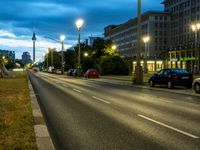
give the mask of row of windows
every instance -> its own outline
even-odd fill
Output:
[[[168,44],[167,39],[168,38],[155,38],[155,43],[157,46],[158,42],[160,45],[167,45]]]
[[[155,46],[155,51],[163,51],[167,50],[167,47],[165,46]]]
[[[159,36],[163,36],[164,35],[164,36],[167,36],[167,31],[159,31],[159,32],[157,30],[155,31],[155,36],[158,36],[159,35]],[[158,34],[159,33],[159,34]]]
[[[167,20],[167,16],[155,16],[155,20],[158,20],[159,17],[159,20],[164,20],[162,19]]]
[[[155,26],[155,28],[159,28],[157,27],[164,28],[162,27],[166,28],[168,27],[167,24],[168,23],[157,23],[156,21]]]
[[[198,0],[189,0],[185,2],[183,2],[179,4],[176,3],[179,3],[175,1],[177,0],[171,0],[170,2],[166,3],[165,8],[166,8],[170,7],[174,5],[176,6],[172,7],[171,11],[172,9],[172,13],[173,12],[179,11],[189,7],[191,6],[195,6],[197,4],[195,3],[200,3],[200,1]],[[180,0],[179,2],[181,2]]]

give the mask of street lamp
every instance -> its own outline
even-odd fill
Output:
[[[145,48],[144,61],[144,73],[147,73],[148,72],[147,67],[147,45],[150,39],[150,37],[148,36],[144,36],[143,39],[144,45],[145,43]]]
[[[85,57],[88,57],[88,53],[86,51],[84,54]]]
[[[199,68],[200,70],[199,66],[199,62],[200,56],[198,48],[197,50],[197,46],[198,42],[197,44],[198,38],[198,32],[200,29],[200,23],[196,23],[192,25],[191,26],[192,31],[195,33],[195,62],[194,69],[194,73],[199,73]]]
[[[116,45],[112,45],[112,50],[116,50],[117,48],[117,46]]]
[[[61,35],[60,38],[61,43],[62,47],[62,53],[61,60],[62,74],[64,74],[64,62],[65,64],[64,59],[64,41],[66,37],[64,36],[66,35]]]
[[[54,48],[52,47],[50,48],[51,54],[51,68],[54,69],[53,60],[53,54]]]
[[[78,31],[78,65],[77,76],[81,76],[80,72],[81,64],[80,51],[80,32],[82,25],[83,27],[84,21],[82,19],[78,19],[76,22],[76,26]]]
[[[47,73],[48,71],[49,68],[48,67],[49,67],[48,62],[48,55],[49,51],[48,49],[46,53],[45,54],[47,55]]]

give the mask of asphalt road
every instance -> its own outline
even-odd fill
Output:
[[[54,143],[57,150],[123,150],[162,150],[166,149],[171,150],[200,150],[200,97],[190,96],[168,92],[147,89],[137,88],[125,85],[121,85],[104,79],[89,79],[66,77],[50,74],[38,73],[34,75],[29,75],[35,92],[47,123],[48,128]]]

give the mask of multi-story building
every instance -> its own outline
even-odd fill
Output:
[[[142,35],[141,39],[144,36],[149,36],[150,40],[148,44],[147,53],[148,58],[163,58],[166,52],[169,48],[169,33],[170,21],[170,17],[168,13],[167,12],[149,11],[142,15]],[[120,53],[125,56],[131,57],[135,57],[136,55],[137,32],[137,18],[134,18],[120,25],[110,25],[104,28],[104,38],[112,40],[117,46]],[[143,57],[144,55],[145,48],[143,43],[142,53]]]
[[[27,64],[31,64],[32,62],[31,57],[29,52],[23,52],[22,57],[22,62],[24,65],[25,67]]]
[[[15,61],[15,52],[14,51],[4,50],[0,50],[0,56],[3,56],[7,57],[13,61]]]
[[[184,48],[190,48],[193,44],[194,46],[194,33],[192,32],[191,25],[196,22],[200,21],[200,1],[198,0],[165,0],[163,3],[165,8],[165,12],[167,12],[170,14],[171,18],[171,20],[170,24],[171,24],[170,30],[171,34],[171,41],[170,45],[171,49],[179,49],[183,47]]]
[[[143,37],[147,36],[151,37],[148,43],[146,48],[148,61],[147,62],[147,67],[149,71],[156,71],[162,68],[164,68],[165,63],[162,61],[167,55],[167,51],[169,50],[170,42],[170,34],[169,30],[170,26],[170,16],[167,12],[153,11],[148,11],[142,15],[142,21],[141,25],[142,27],[142,31],[141,42]],[[129,21],[119,25],[110,25],[104,28],[104,36],[105,40],[109,39],[113,41],[117,46],[118,51],[124,56],[133,58],[133,61],[136,57],[137,53],[136,47],[137,43],[137,18],[136,18],[129,20]],[[144,57],[145,53],[145,45],[143,42],[141,53],[142,57]],[[137,62],[133,62],[133,72],[135,67],[136,63]],[[143,60],[141,63],[142,63],[143,66]]]
[[[163,0],[165,1],[161,4],[164,4],[165,12],[169,13],[171,17],[170,30],[169,30],[171,34],[170,39],[170,50],[173,51],[169,53],[170,55],[170,61],[171,66],[177,67],[186,68],[192,71],[193,71],[200,65],[199,62],[200,57],[199,56],[200,51],[199,53],[200,42],[196,38],[200,37],[199,36],[195,37],[195,32],[193,32],[191,26],[194,24],[200,23],[200,0]],[[197,43],[195,43],[195,40],[197,40]]]

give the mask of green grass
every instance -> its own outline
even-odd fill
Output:
[[[31,107],[30,102],[28,84],[28,80],[25,72],[20,72],[15,75],[15,78],[0,78],[0,149],[5,150],[19,150],[23,149],[28,150],[33,150],[37,149],[34,132],[33,127],[33,120]]]

